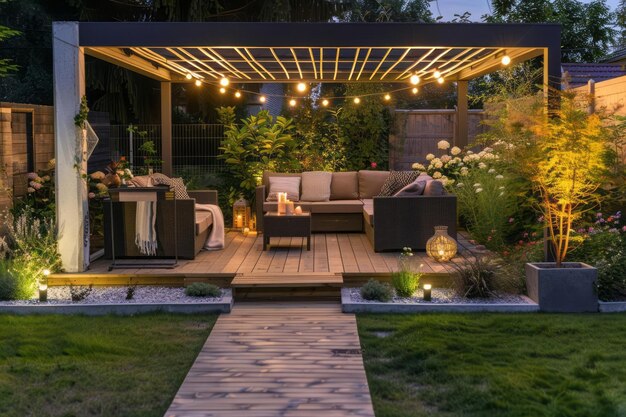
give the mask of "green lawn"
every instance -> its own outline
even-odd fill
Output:
[[[25,317],[0,315],[0,416],[162,416],[166,410],[209,333],[216,319],[215,315],[196,315],[192,316],[159,314],[152,314],[132,317],[30,316]]]
[[[420,315],[359,315],[358,322],[366,369],[377,417],[430,416],[504,416],[509,417],[626,416],[626,315],[558,315],[532,314],[526,315],[477,314],[455,315],[424,314]]]

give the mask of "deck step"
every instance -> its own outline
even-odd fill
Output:
[[[326,273],[287,274],[281,273],[252,273],[248,274],[237,274],[231,283],[231,288],[243,288],[262,287],[266,288],[303,287],[340,287],[343,283],[343,279],[342,274]]]

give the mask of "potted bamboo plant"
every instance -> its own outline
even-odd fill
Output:
[[[528,161],[530,177],[536,193],[540,198],[538,204],[544,220],[548,247],[554,261],[526,264],[526,282],[529,297],[536,301],[543,311],[560,312],[584,312],[597,311],[598,303],[596,288],[597,271],[594,267],[578,262],[566,262],[567,254],[572,248],[573,225],[597,202],[596,192],[601,184],[601,174],[604,167],[603,158],[606,140],[606,131],[602,124],[602,119],[596,114],[588,114],[580,100],[574,93],[561,93],[561,107],[552,118],[545,118],[536,125],[532,139],[536,157]]]

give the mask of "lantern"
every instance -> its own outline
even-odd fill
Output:
[[[457,245],[455,240],[448,235],[447,231],[448,227],[446,226],[434,226],[435,234],[426,242],[426,251],[429,256],[439,262],[446,262],[453,258],[457,252]]]
[[[240,198],[234,203],[233,208],[233,228],[236,229],[242,230],[246,227],[248,227],[250,215],[250,208],[247,201],[241,195]]]

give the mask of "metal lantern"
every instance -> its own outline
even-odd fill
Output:
[[[250,208],[247,201],[242,196],[234,203],[233,208],[233,228],[242,230],[246,227],[248,227],[250,216]]]
[[[448,235],[447,231],[448,227],[446,226],[434,226],[435,234],[426,242],[426,251],[429,256],[439,262],[446,262],[453,258],[457,252],[457,244],[455,240]]]

